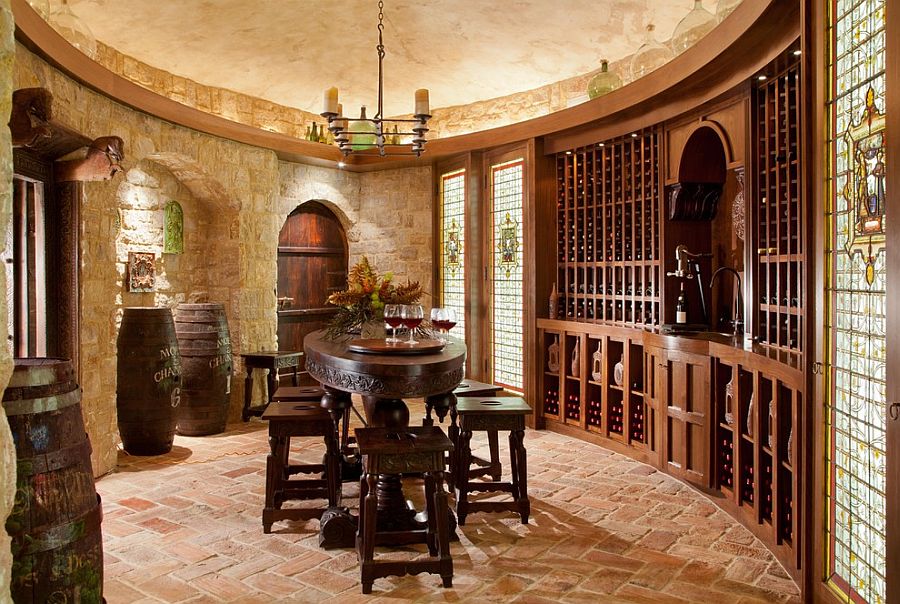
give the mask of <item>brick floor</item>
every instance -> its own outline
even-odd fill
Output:
[[[276,523],[268,536],[262,533],[261,515],[264,499],[265,460],[268,450],[266,425],[257,419],[211,437],[177,437],[170,455],[142,458],[120,452],[118,470],[96,482],[104,506],[104,546],[107,563],[105,596],[109,604],[168,602],[312,603],[489,602],[737,602],[742,601],[799,602],[798,588],[760,542],[696,491],[648,466],[590,444],[549,432],[526,432],[532,514],[529,525],[523,527],[513,513],[471,514],[450,547],[454,560],[454,588],[442,590],[439,576],[426,574],[377,579],[372,596],[361,596],[356,555],[352,550],[322,550],[317,547],[318,521]],[[293,456],[309,464],[320,461],[325,447],[315,439],[304,439],[294,445]],[[342,503],[356,512],[358,485],[346,483]],[[424,547],[410,546],[389,553],[400,558],[421,555]],[[486,455],[484,435],[476,433],[472,444],[478,454]],[[421,502],[421,495],[410,488],[409,498]]]

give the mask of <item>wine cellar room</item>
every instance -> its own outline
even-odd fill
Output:
[[[887,291],[900,274],[900,247],[889,244],[899,193],[889,182],[900,169],[900,69],[900,0],[683,0],[580,3],[553,9],[536,0],[523,2],[521,23],[510,23],[505,3],[465,0],[459,5],[354,1],[274,10],[229,0],[219,10],[188,0],[207,24],[152,11],[135,0],[0,0],[4,93],[10,136],[3,145],[4,209],[8,348],[0,356],[6,418],[0,416],[0,518],[17,517],[25,457],[20,372],[47,357],[66,359],[66,397],[78,399],[86,441],[75,446],[90,493],[102,596],[108,601],[315,601],[359,595],[357,555],[319,549],[310,523],[260,528],[270,447],[264,411],[280,388],[328,388],[304,343],[338,313],[328,296],[370,286],[413,294],[424,324],[464,348],[464,377],[528,404],[524,439],[532,519],[499,526],[495,514],[473,514],[451,544],[460,601],[572,601],[900,602],[900,374],[895,369],[900,305]],[[139,459],[128,451],[121,349],[134,307],[179,317],[196,304],[215,305],[225,326],[215,435],[178,430],[173,450]],[[0,600],[22,601],[19,524],[0,530]],[[458,439],[456,404],[436,408],[430,393],[402,397],[410,426],[432,423]],[[428,574],[375,583],[375,590],[408,602],[448,596]],[[221,486],[180,511],[167,508],[162,483],[195,484],[202,475]],[[325,51],[352,16],[364,22],[365,40],[351,64]],[[187,520],[212,510],[185,551],[172,552],[165,532],[194,533]],[[391,309],[356,327],[383,339]],[[302,22],[303,38],[267,43],[286,33],[284,21]],[[142,551],[162,583],[145,580],[135,547]],[[208,42],[219,26],[248,42]],[[481,445],[499,468],[496,430]],[[342,501],[356,515],[358,492],[352,482]],[[283,595],[264,584],[282,568]],[[373,125],[361,140],[346,122]],[[471,19],[490,24],[476,36]],[[248,570],[254,557],[271,567]]]

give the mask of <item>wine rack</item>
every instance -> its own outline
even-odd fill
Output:
[[[659,132],[656,128],[639,131],[628,136],[557,154],[557,277],[560,299],[556,318],[572,321],[633,326],[658,326],[660,319],[660,301]]]
[[[754,93],[755,210],[753,214],[755,226],[754,282],[758,305],[754,334],[760,343],[797,353],[802,352],[805,298],[804,292],[806,247],[803,235],[804,218],[800,184],[801,164],[800,133],[800,80],[798,59],[792,58],[777,74],[756,83]]]
[[[799,566],[799,559],[792,540],[798,529],[792,506],[800,487],[793,470],[796,457],[796,446],[793,429],[802,405],[801,391],[803,379],[799,371],[787,380],[782,371],[770,372],[775,367],[744,365],[747,359],[739,360],[737,352],[732,359],[717,358],[714,364],[714,398],[717,421],[715,456],[717,487],[723,496],[745,512],[752,525],[760,526],[761,534],[770,537],[786,564]]]

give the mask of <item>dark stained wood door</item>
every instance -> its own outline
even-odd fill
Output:
[[[325,302],[330,294],[345,288],[348,268],[348,256],[346,236],[338,219],[329,209],[319,202],[311,201],[299,206],[287,219],[279,235],[278,250],[278,279],[277,286],[278,308],[278,334],[279,350],[303,350],[303,339],[308,333],[325,327],[336,310]]]

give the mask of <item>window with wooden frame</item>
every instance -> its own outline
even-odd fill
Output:
[[[499,163],[491,163],[488,172],[488,224],[491,228],[490,251],[486,258],[490,261],[488,279],[490,323],[489,328],[489,357],[493,383],[514,391],[524,391],[523,363],[524,359],[523,346],[523,212],[525,193],[525,158],[519,157]]]
[[[889,185],[885,156],[886,141],[885,0],[830,0],[826,35],[829,83],[827,93],[829,131],[826,218],[826,323],[825,327],[826,393],[826,555],[828,584],[845,601],[880,603],[887,601],[887,517],[888,501],[886,396],[887,372],[887,283],[886,190]]]
[[[449,331],[452,336],[465,340],[465,309],[466,291],[465,287],[466,265],[465,249],[466,233],[465,213],[466,209],[466,169],[458,169],[440,175],[440,203],[439,234],[440,240],[439,297],[441,307],[453,309],[457,319],[455,327]]]

